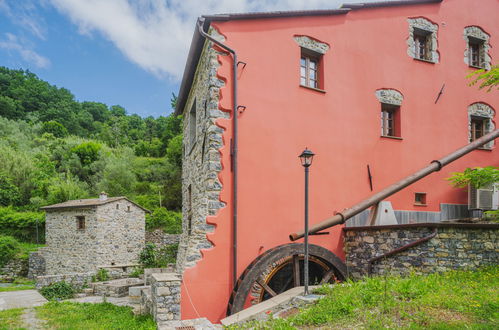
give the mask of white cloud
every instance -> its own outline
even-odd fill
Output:
[[[50,66],[50,60],[40,55],[34,51],[31,47],[14,35],[10,33],[5,33],[5,39],[0,40],[0,48],[16,52],[20,55],[22,59],[34,65],[39,68],[46,68]]]
[[[6,0],[0,0],[0,12],[4,13],[9,18],[11,22],[23,28],[40,39],[45,40],[47,32],[45,27],[45,23],[42,17],[39,16],[37,12],[39,5],[44,6],[44,0],[38,0],[36,3],[31,0],[14,1],[9,4]]]
[[[146,70],[162,77],[166,76],[178,80],[182,74],[196,19],[199,15],[208,14],[235,12],[286,10],[337,8],[342,2],[353,2],[337,0],[194,0],[51,0],[52,4],[60,11],[69,16],[72,21],[77,24],[82,34],[90,34],[95,31],[100,32],[109,40],[128,58]],[[367,2],[374,0],[363,0]]]

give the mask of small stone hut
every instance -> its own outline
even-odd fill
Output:
[[[45,275],[51,275],[96,271],[99,267],[120,266],[124,267],[138,262],[139,255],[145,244],[145,214],[148,210],[124,197],[109,197],[104,192],[96,199],[89,199],[73,200],[40,208],[46,212],[46,246],[41,253],[45,261]]]

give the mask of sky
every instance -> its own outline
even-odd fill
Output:
[[[78,101],[89,101],[102,102],[108,105],[122,105],[130,115],[134,113],[144,117],[166,115],[171,112],[170,100],[173,92],[177,95],[196,21],[199,15],[240,12],[311,9],[333,9],[345,2],[370,2],[374,0],[200,0],[0,0],[0,66],[31,71],[40,78],[54,85],[69,89]]]

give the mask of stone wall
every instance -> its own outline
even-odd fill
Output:
[[[13,259],[6,264],[2,267],[0,267],[0,279],[5,279],[5,280],[14,278],[15,277],[26,277],[28,274],[28,260],[26,259]]]
[[[178,234],[169,234],[160,229],[157,229],[153,231],[146,231],[145,234],[145,242],[148,243],[153,243],[158,248],[162,248],[162,247],[170,245],[179,243],[180,239],[180,235]]]
[[[34,279],[38,276],[42,276],[46,274],[46,264],[45,259],[43,256],[43,249],[45,248],[41,248],[40,250],[35,252],[31,252],[29,256],[29,263],[28,278],[33,279]]]
[[[214,226],[206,223],[206,218],[217,213],[219,209],[225,206],[224,202],[220,201],[220,192],[223,186],[217,174],[222,170],[221,157],[219,150],[224,144],[223,137],[224,129],[217,125],[217,120],[224,118],[230,118],[230,114],[219,107],[220,89],[225,83],[216,76],[219,65],[218,56],[224,56],[212,47],[212,42],[206,41],[197,69],[189,96],[184,111],[184,143],[182,185],[183,203],[182,207],[183,223],[183,233],[180,240],[177,261],[177,271],[181,274],[184,268],[193,266],[201,257],[200,250],[212,247],[211,243],[206,239],[206,234],[214,230]],[[222,41],[224,36],[219,35],[214,29],[210,29],[209,34]]]
[[[176,320],[180,320],[181,316],[180,307],[180,291],[181,279],[179,275],[175,273],[161,273],[159,274],[152,274],[151,279],[152,314],[155,320],[158,324],[162,322]]]
[[[92,282],[92,277],[96,275],[96,272],[88,272],[84,273],[73,273],[57,275],[53,275],[39,276],[36,279],[36,289],[40,289],[53,283],[59,282],[63,281],[70,284],[74,287],[78,288],[82,288],[88,285]]]
[[[46,221],[46,246],[42,253],[46,263],[46,274],[50,275],[94,271],[100,267],[121,264],[130,264],[137,263],[139,254],[145,243],[145,212],[129,201],[122,199],[98,206],[86,208],[79,208],[47,210]],[[77,229],[77,216],[85,216],[85,229]]]
[[[375,261],[372,265],[372,274],[378,275],[387,274],[398,274],[405,275],[412,271],[419,273],[430,273],[462,268],[475,268],[486,265],[499,263],[499,247],[498,243],[499,231],[499,224],[430,223],[425,224],[413,224],[389,226],[357,227],[344,228],[344,246],[349,276],[357,279],[367,275],[369,259],[373,258],[428,236],[436,231],[436,236],[421,244],[394,255]]]

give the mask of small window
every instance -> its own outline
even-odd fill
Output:
[[[431,60],[430,45],[431,41],[429,37],[430,37],[431,33],[427,31],[416,29],[415,28],[414,34],[415,54],[417,59],[427,60]]]
[[[189,144],[189,152],[193,147],[196,141],[196,129],[197,121],[196,104],[196,100],[194,100],[193,104],[189,113],[189,124],[188,122],[189,128],[189,140],[188,138]]]
[[[131,207],[129,206],[127,206],[127,212],[131,212]]]
[[[471,129],[470,142],[475,140],[485,135],[486,130],[486,126],[488,119],[488,118],[473,116],[471,118]]]
[[[415,193],[415,199],[414,204],[417,205],[426,205],[426,193]]]
[[[381,103],[381,136],[390,137],[401,137],[400,130],[400,114],[399,107],[394,105],[386,104]]]
[[[118,211],[119,207],[119,204],[116,204],[116,208]]]
[[[300,65],[300,85],[317,89],[322,89],[322,83],[320,78],[321,74],[321,55],[312,51],[302,48],[301,54]]]
[[[85,217],[83,216],[78,216],[76,217],[77,223],[77,229],[80,230],[84,230],[85,228]]]
[[[407,39],[408,49],[407,54],[415,59],[438,64],[439,56],[437,49],[437,39],[438,25],[422,17],[412,18],[408,19],[409,25],[409,38]]]
[[[485,41],[483,40],[478,39],[469,37],[469,53],[468,51],[469,59],[469,65],[473,67],[482,68],[484,63],[483,59],[482,59],[484,51],[484,47]]]

